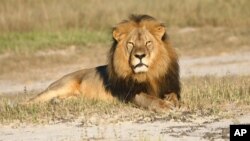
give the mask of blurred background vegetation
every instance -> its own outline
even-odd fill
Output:
[[[139,14],[149,14],[161,20],[166,24],[168,28],[199,27],[222,27],[234,30],[235,29],[242,28],[246,29],[250,27],[250,0],[180,0],[176,1],[172,0],[128,0],[124,1],[112,0],[37,0],[0,0],[0,52],[8,50],[21,50],[24,48],[33,49],[51,47],[64,47],[72,44],[77,45],[85,45],[91,43],[106,43],[111,41],[110,30],[113,25],[126,18],[132,13]]]

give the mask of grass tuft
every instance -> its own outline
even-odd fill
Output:
[[[223,77],[219,77],[219,78],[211,76],[207,76],[205,77],[197,77],[189,78],[184,81],[183,82],[183,91],[182,96],[185,107],[186,106],[192,111],[202,111],[204,112],[209,111],[215,113],[226,112],[229,110],[237,109],[238,106],[243,106],[241,105],[250,106],[250,79],[247,75],[247,77],[242,76],[242,77],[231,76]]]

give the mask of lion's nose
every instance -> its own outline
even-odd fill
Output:
[[[146,56],[146,54],[144,53],[136,53],[134,56],[139,59],[140,59],[140,60]]]

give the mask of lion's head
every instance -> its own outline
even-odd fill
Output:
[[[139,82],[147,81],[147,79],[156,79],[164,76],[167,72],[171,66],[171,61],[178,61],[175,53],[169,45],[166,38],[166,29],[164,25],[160,22],[153,18],[147,15],[132,15],[129,20],[124,21],[115,26],[113,30],[113,35],[114,41],[113,46],[110,51],[109,65],[112,72],[116,74],[119,78],[131,78]]]

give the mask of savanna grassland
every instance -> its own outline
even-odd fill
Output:
[[[211,76],[204,77],[194,77],[183,79],[182,106],[181,111],[163,114],[164,113],[156,113],[141,109],[135,108],[136,106],[132,104],[124,104],[116,101],[114,102],[107,102],[83,99],[75,99],[64,101],[51,101],[51,103],[27,105],[19,105],[18,102],[27,100],[30,96],[30,94],[22,95],[21,94],[13,96],[1,96],[0,107],[0,121],[3,123],[17,122],[46,123],[53,121],[70,121],[77,117],[84,115],[86,121],[96,114],[100,117],[104,117],[108,115],[116,118],[109,118],[110,122],[118,122],[119,120],[124,121],[134,121],[138,120],[138,117],[150,117],[152,121],[163,119],[168,120],[173,118],[177,120],[182,120],[187,121],[192,114],[200,116],[205,116],[218,115],[222,117],[229,117],[236,116],[239,114],[243,114],[245,110],[249,109],[250,102],[250,98],[249,94],[250,90],[249,85],[250,81],[250,77],[241,77],[231,76],[219,78]]]
[[[210,44],[215,47],[214,42],[219,44],[215,46],[223,46],[223,41],[232,36],[238,36],[240,41],[235,46],[242,46],[249,43],[249,39],[250,11],[249,7],[250,3],[248,0],[187,0],[174,1],[168,0],[156,2],[148,0],[139,0],[137,1],[129,0],[125,2],[113,0],[73,0],[71,3],[66,0],[39,0],[35,1],[29,0],[1,0],[0,9],[0,51],[14,51],[18,52],[23,51],[50,48],[64,48],[70,45],[85,46],[92,43],[109,43],[111,39],[110,35],[111,29],[115,24],[126,18],[130,13],[141,14],[149,14],[164,22],[170,31],[171,37],[174,41],[176,48],[195,48]],[[193,37],[184,40],[183,37],[175,36],[176,32],[175,28],[183,28],[185,27],[193,27],[201,29],[201,33],[194,35],[188,35]],[[218,34],[218,38],[212,38]],[[190,42],[195,39],[197,42]]]
[[[173,119],[183,121],[187,121],[194,115],[202,117],[209,116],[217,116],[221,118],[229,118],[243,114],[250,110],[250,71],[244,74],[220,75],[211,75],[208,68],[204,76],[189,76],[181,77],[182,87],[182,108],[171,113],[161,114],[138,108],[132,104],[125,104],[118,102],[107,103],[102,101],[91,101],[84,99],[71,100],[58,102],[54,100],[50,103],[29,105],[20,105],[19,103],[26,100],[46,87],[47,84],[32,90],[26,89],[26,84],[35,83],[42,81],[51,82],[66,73],[82,68],[105,63],[106,53],[112,41],[111,32],[112,27],[132,13],[139,14],[150,14],[165,23],[172,44],[180,56],[181,61],[185,58],[192,58],[229,55],[236,53],[250,53],[250,0],[244,0],[163,0],[159,1],[145,0],[129,0],[125,1],[109,0],[35,0],[0,0],[0,123],[48,123],[58,121],[72,121],[84,115],[82,122],[88,125],[89,120],[94,116],[104,117],[105,122],[115,123],[119,121],[139,121],[146,118],[145,122],[161,120],[166,121]],[[225,63],[235,63],[236,67],[245,63],[244,59],[240,60],[230,60]],[[220,66],[226,65],[223,61],[219,59],[206,66],[212,66],[219,62]],[[18,89],[14,88],[17,84],[24,87]],[[4,92],[8,88],[14,91]],[[201,61],[197,66],[202,65]]]

